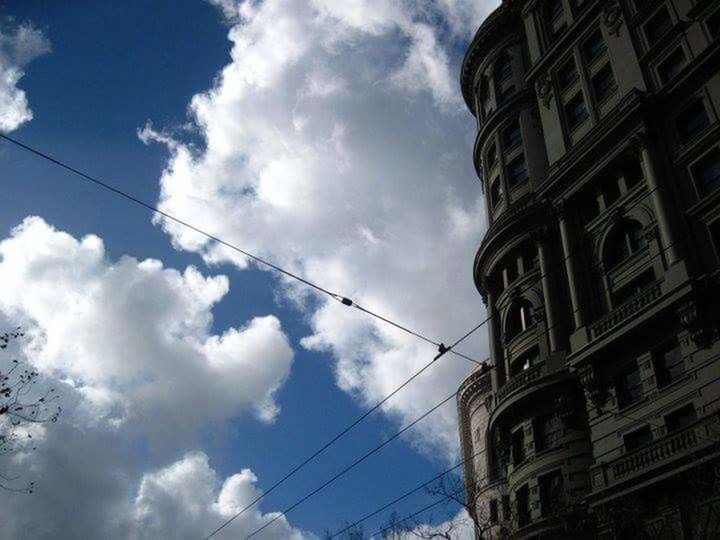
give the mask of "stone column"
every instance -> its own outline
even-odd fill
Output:
[[[483,298],[486,306],[488,322],[489,346],[491,359],[494,366],[493,373],[493,387],[495,391],[504,383],[505,379],[504,355],[501,354],[498,346],[499,326],[498,314],[495,308],[495,288],[485,280],[482,285],[484,293]]]
[[[546,248],[547,239],[550,233],[546,227],[533,232],[533,237],[537,245],[541,276],[541,283],[543,292],[545,311],[545,317],[548,333],[550,352],[556,351],[558,345],[557,330],[554,315],[555,311],[554,306],[554,296],[550,286],[550,266],[547,255]]]
[[[664,193],[657,174],[657,166],[652,154],[647,135],[644,131],[637,134],[633,141],[637,149],[641,167],[645,178],[658,225],[661,242],[661,248],[665,255],[668,265],[671,266],[679,260],[677,246],[671,226],[667,207],[664,202]]]
[[[580,294],[578,288],[578,282],[575,267],[575,255],[569,233],[564,200],[559,200],[553,205],[558,219],[562,245],[564,262],[567,275],[574,321],[575,330],[583,326],[583,317],[582,308],[580,304]]]

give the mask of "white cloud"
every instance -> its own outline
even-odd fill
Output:
[[[491,8],[497,2],[480,2],[477,10],[468,2],[446,0],[441,4],[360,0],[348,2],[270,0],[234,5],[245,14],[233,22],[228,35],[233,44],[230,61],[210,89],[193,97],[190,108],[192,119],[205,137],[202,149],[148,128],[142,131],[143,138],[167,143],[171,157],[161,180],[160,208],[261,256],[265,257],[446,343],[453,340],[484,317],[484,308],[471,280],[472,260],[484,226],[483,207],[471,163],[473,121],[460,107],[456,57],[450,58],[451,42],[431,23],[437,15],[456,18],[448,23],[459,34],[461,17]],[[365,404],[374,403],[435,356],[434,348],[325,298],[309,316],[313,333],[303,341],[304,346],[334,354],[338,384]],[[411,420],[448,395],[472,366],[450,354],[388,404],[388,412],[403,421]],[[209,264],[230,261],[243,268],[249,261],[174,223],[158,220],[179,248],[201,253]],[[457,450],[456,412],[451,404],[423,425],[425,448],[438,447],[453,455]],[[482,329],[462,348],[482,358],[485,333]],[[302,298],[301,289],[283,281],[283,290],[294,299]]]
[[[32,119],[33,115],[25,92],[17,86],[21,78],[25,75],[24,68],[27,64],[37,57],[48,52],[50,48],[49,43],[40,30],[28,24],[16,25],[6,23],[0,30],[0,132],[11,132]]]
[[[255,485],[258,479],[251,470],[246,469],[227,478],[221,484],[215,472],[209,465],[207,456],[200,452],[187,454],[180,460],[162,469],[143,475],[138,494],[134,504],[134,512],[139,538],[202,538],[221,524],[235,515],[260,494]],[[241,538],[261,527],[275,517],[277,513],[264,514],[255,508],[244,513],[218,534],[218,538]],[[291,527],[283,515],[263,530],[262,538],[275,539],[301,540],[310,536]]]
[[[107,257],[102,240],[91,234],[80,239],[56,230],[39,217],[28,217],[0,245],[0,282],[4,283],[0,303],[0,323],[6,327],[19,324],[27,331],[22,347],[11,352],[24,355],[29,363],[41,373],[40,388],[55,387],[64,409],[59,422],[34,431],[37,452],[20,452],[2,461],[2,469],[37,483],[32,501],[0,491],[1,536],[11,538],[200,538],[259,494],[254,474],[247,469],[220,482],[205,453],[190,453],[178,459],[189,448],[195,448],[201,429],[212,423],[216,434],[222,421],[250,411],[264,421],[271,421],[279,412],[273,396],[288,376],[294,355],[276,317],[256,317],[243,326],[211,334],[212,308],[229,290],[225,276],[206,277],[190,266],[183,273],[166,267],[158,260],[141,261],[125,256],[114,262]],[[227,538],[258,527],[276,515],[262,513],[260,504],[228,528]],[[300,538],[306,536],[281,519],[269,528],[268,538]],[[9,361],[8,351],[2,351],[0,362]],[[41,511],[28,511],[29,505]]]
[[[211,334],[212,308],[229,290],[226,276],[205,277],[192,266],[182,272],[164,267],[160,261],[123,257],[114,262],[107,260],[102,240],[91,234],[79,240],[48,225],[41,218],[30,217],[12,231],[11,236],[0,243],[0,281],[4,284],[0,310],[10,319],[28,328],[31,339],[27,347],[35,367],[44,373],[67,378],[84,398],[81,409],[87,412],[87,417],[119,424],[128,420],[138,430],[149,432],[164,441],[192,433],[208,421],[221,421],[250,409],[263,420],[272,421],[279,409],[272,396],[289,375],[293,354],[278,320],[272,316],[256,317],[240,328],[229,328],[221,334]]]

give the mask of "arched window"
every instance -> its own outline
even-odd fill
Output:
[[[532,304],[528,301],[523,299],[514,303],[510,308],[507,319],[506,328],[506,335],[507,339],[511,339],[533,326],[534,324],[533,316],[534,312]]]
[[[629,221],[622,224],[611,236],[605,249],[605,254],[604,258],[606,267],[611,268],[615,266],[635,253],[647,246],[647,241],[644,236],[642,226],[636,221]]]

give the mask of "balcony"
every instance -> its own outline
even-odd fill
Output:
[[[661,467],[685,456],[692,451],[696,451],[716,444],[717,436],[713,431],[713,427],[717,431],[718,415],[713,415],[700,420],[693,425],[681,431],[669,434],[653,442],[648,445],[601,466],[605,484],[597,478],[593,482],[593,489],[598,490],[618,484],[626,480]]]
[[[595,339],[613,330],[651,304],[661,296],[661,282],[659,281],[648,288],[614,309],[607,315],[591,327],[591,339]]]
[[[547,374],[546,363],[542,363],[521,372],[509,380],[496,394],[496,406],[500,404],[505,398],[514,392],[527,386],[536,380]]]

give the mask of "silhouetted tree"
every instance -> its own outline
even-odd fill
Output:
[[[19,328],[14,331],[0,334],[0,348],[3,352],[0,359],[0,458],[7,460],[8,455],[18,451],[35,450],[29,425],[56,421],[62,409],[56,404],[58,397],[54,389],[37,392],[35,387],[39,373],[27,368],[26,364],[17,359],[10,359],[7,350],[12,341],[20,338],[24,335]],[[20,478],[7,473],[0,465],[0,488],[7,491],[32,493],[35,484],[31,481],[23,487],[16,487],[15,482]]]
[[[346,521],[343,532],[339,534],[337,534],[330,530],[325,530],[324,534],[323,536],[324,540],[330,540],[336,538],[340,540],[364,540],[365,537],[362,525],[354,525],[350,526]]]

